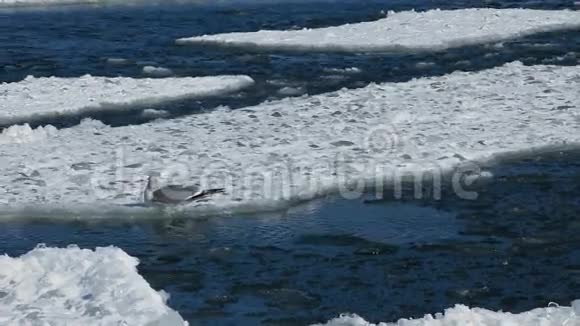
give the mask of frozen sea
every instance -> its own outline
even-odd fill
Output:
[[[120,323],[118,317],[130,326],[146,322],[133,316],[169,315],[159,325],[178,323],[173,310],[191,325],[305,325],[328,322],[343,313],[357,314],[372,324],[439,313],[458,304],[492,310],[520,313],[543,307],[569,306],[580,294],[580,149],[568,147],[539,152],[533,150],[485,163],[485,174],[468,189],[478,194],[476,199],[463,199],[444,182],[441,196],[432,196],[428,184],[423,198],[416,198],[416,185],[404,183],[400,192],[387,186],[380,200],[371,193],[349,200],[331,194],[269,210],[215,211],[201,216],[194,211],[140,211],[95,218],[93,212],[57,210],[53,212],[16,211],[9,207],[0,214],[0,253],[15,257],[29,253],[39,244],[63,248],[72,245],[90,249],[113,246],[138,259],[137,274],[132,270],[136,262],[112,249],[80,254],[73,249],[68,253],[50,252],[62,262],[44,262],[42,247],[19,261],[0,261],[0,321],[17,325],[52,319],[56,325]],[[443,76],[456,71],[479,72],[519,60],[525,65],[575,66],[580,64],[580,29],[535,34],[503,41],[435,51],[372,53],[262,51],[214,46],[176,44],[175,40],[196,35],[328,27],[381,19],[389,11],[477,8],[579,9],[572,1],[397,1],[225,1],[217,5],[197,2],[66,5],[45,7],[0,7],[0,82],[22,82],[28,75],[66,77],[94,76],[146,78],[248,75],[256,82],[252,87],[204,98],[181,98],[168,102],[138,103],[128,110],[80,110],[68,115],[43,116],[30,122],[32,128],[49,124],[86,137],[80,122],[88,117],[116,128],[146,128],[158,118],[183,122],[195,114],[211,114],[213,108],[226,106],[236,111],[268,101],[362,88],[372,83],[406,82],[418,78]],[[8,270],[38,270],[36,288],[27,277],[16,282]],[[556,108],[578,117],[579,95],[567,94],[570,104]],[[525,325],[539,325],[558,313],[543,312]],[[72,308],[58,317],[41,309],[52,305]],[[122,308],[124,292],[138,299],[133,310]],[[576,303],[567,323],[579,325],[580,309]],[[1,156],[16,152],[14,145],[0,143]],[[475,325],[500,325],[501,316],[494,322],[481,318]],[[37,144],[18,143],[22,153]],[[40,162],[51,154],[36,150]],[[353,319],[337,325],[364,325]],[[24,178],[34,179],[34,171],[26,169]],[[86,320],[68,314],[79,310]],[[126,268],[98,269],[109,264]],[[84,270],[84,277],[66,272]],[[51,274],[50,270],[62,270],[62,275]],[[568,325],[561,321],[551,321],[553,325]],[[75,166],[82,171],[88,164]]]

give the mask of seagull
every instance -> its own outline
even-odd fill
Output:
[[[217,193],[224,193],[224,189],[220,188],[203,190],[198,186],[169,185],[161,187],[154,185],[155,181],[152,176],[149,176],[147,185],[144,194],[144,200],[146,203],[169,204],[177,204],[188,203],[200,200]]]

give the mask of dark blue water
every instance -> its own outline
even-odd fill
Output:
[[[300,325],[327,320],[343,312],[354,312],[376,322],[433,313],[459,303],[499,310],[523,311],[555,302],[568,305],[580,293],[580,152],[572,151],[529,157],[490,167],[495,177],[476,187],[479,199],[467,202],[446,191],[441,199],[416,200],[409,194],[400,199],[347,201],[336,198],[321,199],[287,211],[257,215],[215,216],[201,220],[189,215],[178,219],[161,216],[153,220],[87,221],[81,217],[75,223],[31,218],[0,222],[0,251],[16,257],[43,243],[56,247],[74,244],[85,247],[116,245],[141,260],[139,271],[155,289],[164,289],[172,295],[169,304],[193,325]],[[327,26],[380,18],[382,10],[481,7],[521,7],[551,9],[572,8],[571,1],[332,1],[328,2],[266,3],[240,3],[218,6],[183,4],[139,6],[76,6],[46,9],[0,10],[0,81],[17,81],[31,74],[37,76],[79,76],[85,74],[142,77],[142,65],[152,64],[170,68],[179,76],[248,74],[258,81],[255,87],[242,93],[202,100],[177,102],[155,107],[170,111],[173,116],[196,113],[220,105],[241,107],[280,97],[272,80],[316,94],[346,87],[361,87],[371,82],[402,81],[417,77],[441,75],[458,69],[476,71],[519,59],[527,64],[578,65],[577,58],[557,59],[571,52],[580,53],[580,31],[550,33],[507,42],[502,47],[474,46],[437,53],[407,54],[322,54],[248,53],[214,48],[174,45],[175,38],[210,33]],[[137,107],[133,112],[100,114],[93,116],[115,126],[142,123],[148,120],[139,114],[146,107]],[[324,68],[359,67],[363,73],[330,80]],[[75,125],[83,116],[39,121],[35,124],[52,123],[60,127]],[[118,66],[107,64],[106,58],[127,58],[131,64]],[[436,64],[426,69],[417,68],[417,63],[429,61]]]

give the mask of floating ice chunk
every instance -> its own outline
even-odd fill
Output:
[[[27,123],[23,125],[14,125],[4,129],[0,135],[0,144],[13,143],[24,143],[41,140],[46,140],[51,136],[56,134],[57,130],[54,126],[48,125],[44,127],[40,126],[33,130]]]
[[[149,66],[145,66],[142,70],[145,75],[156,77],[168,77],[172,75],[173,75],[173,71],[170,69],[162,67]]]
[[[107,58],[105,61],[107,64],[117,66],[129,65],[131,62],[130,60],[122,58]]]
[[[95,325],[187,325],[179,314],[166,305],[167,294],[153,290],[150,286],[137,272],[138,260],[128,255],[120,249],[115,247],[97,248],[93,251],[72,246],[65,248],[48,248],[40,246],[19,258],[0,256],[0,325]]]
[[[556,307],[540,308],[518,314],[514,314],[507,312],[495,312],[479,308],[469,308],[463,305],[458,305],[453,308],[447,309],[444,314],[428,315],[420,319],[402,319],[395,323],[385,323],[373,324],[356,315],[343,315],[324,324],[319,324],[315,326],[428,326],[449,326],[464,325],[481,326],[504,325],[538,325],[549,326],[580,325],[580,312],[578,308],[580,304],[580,300],[572,302],[572,307]]]
[[[362,71],[360,68],[356,67],[352,67],[348,68],[328,68],[324,69],[325,72],[330,73],[340,74],[351,75],[358,74],[362,72]]]
[[[107,128],[110,126],[105,125],[102,121],[93,119],[91,118],[86,118],[80,121],[79,127],[80,127],[87,130],[97,130]]]
[[[267,80],[266,83],[273,86],[282,87],[280,88],[288,86],[289,87],[293,87],[298,85],[298,83],[286,80],[280,79],[275,79],[271,80]]]
[[[437,65],[433,62],[419,62],[414,66],[418,69],[430,69]]]
[[[462,9],[460,10],[433,10],[425,12],[409,11],[389,14],[387,18],[376,21],[316,29],[306,29],[295,31],[273,31],[243,32],[200,36],[178,39],[177,44],[211,44],[223,46],[240,47],[256,50],[311,51],[378,52],[405,51],[437,51],[449,48],[506,40],[536,33],[580,28],[580,11],[568,11],[516,9]]]
[[[28,77],[19,83],[0,83],[0,124],[5,125],[28,122],[56,115],[76,115],[96,111],[109,111],[131,109],[138,105],[164,102],[183,98],[212,96],[235,91],[251,86],[254,80],[247,76],[223,76],[191,78],[144,79],[95,77],[89,75],[78,78],[40,78]]]
[[[161,118],[165,117],[169,115],[169,112],[164,110],[147,109],[142,112],[141,116],[145,118]]]
[[[305,93],[305,89],[301,87],[290,87],[286,86],[278,90],[277,92],[279,95],[288,96],[297,96],[301,95]]]
[[[1,212],[8,212],[39,207],[34,213],[42,214],[44,208],[94,209],[99,214],[124,206],[141,203],[148,173],[159,171],[167,184],[201,184],[209,188],[226,188],[227,195],[180,208],[194,211],[195,215],[210,214],[224,210],[243,211],[284,208],[293,203],[329,193],[339,193],[348,198],[358,198],[363,190],[375,190],[385,184],[396,182],[408,175],[422,177],[456,172],[459,166],[459,179],[469,184],[484,177],[477,167],[500,157],[558,148],[576,148],[580,143],[580,97],[580,66],[528,66],[515,62],[493,69],[476,72],[456,72],[449,75],[417,79],[402,83],[372,84],[362,89],[346,89],[319,95],[285,99],[236,110],[221,109],[199,114],[135,126],[111,128],[90,120],[76,127],[60,130],[44,142],[32,142],[25,145],[7,144],[2,146],[0,183],[4,192],[0,198]],[[22,172],[37,171],[40,176],[20,181]],[[90,166],[90,170],[73,168]]]
[[[568,52],[566,55],[562,56],[556,56],[551,58],[547,58],[542,60],[542,63],[547,64],[560,64],[564,63],[569,64],[575,64],[578,60],[576,53],[572,52]]]

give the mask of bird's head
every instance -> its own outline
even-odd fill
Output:
[[[146,189],[151,190],[158,188],[158,175],[153,173],[152,173],[147,176],[147,184]]]

